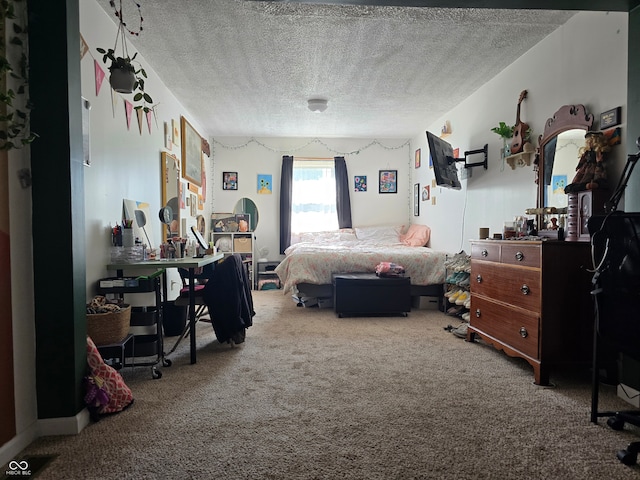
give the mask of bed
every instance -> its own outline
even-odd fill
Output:
[[[443,292],[442,285],[445,280],[445,253],[423,246],[428,244],[430,233],[429,227],[422,225],[411,225],[406,232],[402,234],[402,227],[391,226],[344,229],[334,232],[320,232],[303,234],[298,241],[286,249],[285,257],[275,270],[280,280],[285,294],[292,294],[300,298],[333,298],[332,273],[374,272],[379,262],[392,262],[404,267],[406,276],[411,278],[411,296],[429,296],[441,298]]]

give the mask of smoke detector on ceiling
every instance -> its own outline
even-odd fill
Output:
[[[318,98],[313,98],[308,100],[308,108],[312,111],[316,113],[320,113],[325,111],[326,110],[328,105],[328,101],[326,99]]]

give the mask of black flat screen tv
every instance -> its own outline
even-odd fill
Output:
[[[461,184],[459,180],[456,165],[456,161],[453,155],[453,150],[450,144],[427,130],[426,134],[437,186],[455,189],[461,189]]]

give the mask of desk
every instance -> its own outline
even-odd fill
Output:
[[[123,277],[123,270],[136,270],[147,269],[164,270],[168,268],[183,268],[189,270],[189,313],[190,335],[190,356],[191,364],[196,364],[196,342],[195,325],[196,321],[195,312],[195,294],[194,285],[195,269],[210,264],[223,258],[224,253],[219,253],[199,258],[194,258],[190,257],[177,259],[162,259],[125,263],[110,263],[105,267],[109,270],[116,270],[118,277]],[[163,282],[164,302],[167,302],[167,286],[166,273],[163,273]]]

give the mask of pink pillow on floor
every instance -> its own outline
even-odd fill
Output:
[[[425,225],[411,224],[408,229],[406,233],[400,236],[400,241],[406,245],[411,246],[425,246],[429,243],[431,228]]]
[[[132,391],[125,383],[121,375],[115,369],[110,366],[105,364],[103,359],[91,338],[87,335],[87,361],[90,369],[90,373],[99,384],[99,386],[108,396],[108,404],[92,405],[99,414],[105,414],[119,412],[128,406],[133,402],[133,398]]]

